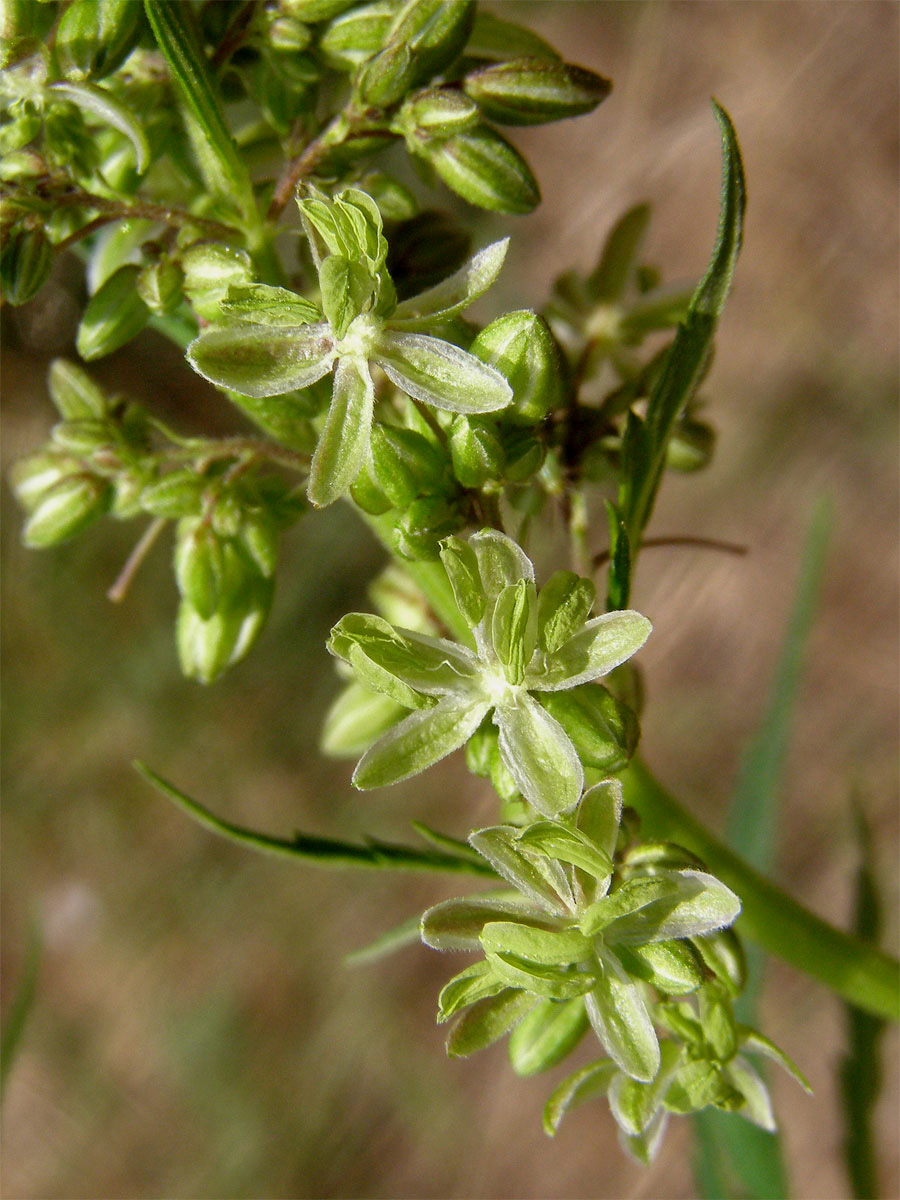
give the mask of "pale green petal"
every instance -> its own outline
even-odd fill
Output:
[[[568,689],[604,676],[638,651],[647,639],[652,629],[650,621],[639,613],[631,610],[606,613],[584,624],[584,628],[552,654],[547,654],[545,667],[542,672],[533,667],[526,677],[526,685],[530,690],[551,691]]]
[[[555,816],[574,806],[581,796],[584,785],[583,767],[571,742],[560,725],[540,705],[523,693],[516,705],[497,707],[493,720],[499,731],[499,746],[503,760],[524,797],[540,812],[549,817]]]
[[[738,1054],[724,1068],[724,1073],[728,1080],[745,1099],[745,1106],[739,1110],[740,1114],[753,1123],[770,1132],[776,1132],[777,1127],[767,1086],[747,1059]]]
[[[655,1077],[660,1065],[660,1047],[644,997],[641,985],[632,981],[612,953],[599,953],[604,972],[593,989],[585,998],[589,1020],[608,1054],[626,1074],[639,1081],[648,1082]]]
[[[454,274],[432,287],[400,303],[390,318],[391,327],[407,330],[419,330],[433,327],[436,316],[445,319],[462,311],[490,287],[499,275],[508,249],[509,238],[504,238],[477,252]]]
[[[350,646],[356,644],[370,660],[418,692],[434,696],[448,695],[462,698],[474,696],[478,666],[474,655],[465,647],[447,640],[392,626],[382,618],[371,614],[351,613],[342,618],[332,630],[328,645],[330,652],[348,662]]]
[[[414,398],[439,408],[460,413],[485,413],[505,408],[512,401],[512,389],[501,374],[458,347],[434,337],[418,334],[384,330],[379,336],[371,356],[382,368],[395,385]]]
[[[427,910],[421,918],[421,937],[423,942],[431,948],[443,951],[454,950],[481,950],[480,937],[486,923],[514,919],[547,929],[554,924],[543,914],[538,914],[526,905],[521,897],[516,900],[486,895],[444,901]]]
[[[352,781],[356,787],[365,790],[398,782],[419,773],[465,744],[478,727],[491,706],[486,702],[472,704],[446,698],[432,708],[417,710],[386,734],[367,751],[356,768]]]
[[[307,387],[331,371],[335,357],[332,337],[328,325],[316,324],[286,329],[256,325],[209,328],[191,343],[186,352],[187,359],[196,372],[214,384],[254,398],[268,397]]]
[[[611,943],[640,944],[705,934],[731,925],[741,911],[740,899],[714,876],[691,869],[680,870],[660,870],[646,880],[633,879],[602,904],[611,904],[632,885],[644,882],[661,887],[668,885],[666,893],[653,897],[647,893],[647,901],[628,914],[624,914],[606,927],[604,937]]]
[[[364,465],[370,441],[374,395],[373,381],[366,362],[343,356],[339,361],[335,376],[333,396],[324,427],[312,460],[307,494],[310,501],[318,507],[324,507],[346,493]]]

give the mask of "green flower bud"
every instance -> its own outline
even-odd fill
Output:
[[[715,445],[715,432],[708,424],[685,418],[676,425],[672,436],[666,447],[666,467],[681,472],[689,472],[701,469],[709,464]]]
[[[388,39],[384,49],[367,61],[360,74],[358,85],[360,97],[365,103],[385,107],[400,100],[410,89],[421,85],[445,68],[462,50],[471,31],[475,7],[473,0],[406,0],[394,17],[388,31]]]
[[[211,683],[229,667],[246,655],[264,625],[271,603],[271,581],[261,581],[262,585],[248,591],[241,601],[227,604],[205,621],[185,599],[180,606],[176,626],[176,638],[180,662],[184,674],[205,684]]]
[[[19,149],[4,154],[0,160],[0,181],[12,183],[26,183],[44,176],[47,172],[47,165],[43,157],[34,150],[26,149]],[[73,221],[78,219],[76,213],[68,213],[68,218]]]
[[[229,287],[252,283],[252,264],[249,255],[244,251],[219,243],[204,242],[191,245],[182,256],[182,266],[184,273],[184,290],[196,312],[202,319],[211,321],[220,317],[219,304],[227,295]]]
[[[394,177],[378,172],[370,172],[361,181],[361,186],[375,201],[381,213],[383,220],[394,222],[406,221],[416,216],[418,209],[418,202],[410,189]]]
[[[589,682],[569,691],[541,693],[538,698],[546,711],[558,721],[573,743],[584,765],[611,774],[621,771],[629,762],[635,750],[639,736],[639,726],[636,716],[600,684]]]
[[[211,618],[219,605],[225,574],[225,554],[222,541],[208,523],[189,521],[180,529],[174,555],[174,568],[176,581],[181,595],[204,621]]]
[[[338,758],[358,757],[379,737],[406,715],[410,711],[390,697],[374,692],[357,681],[352,681],[339,695],[326,713],[320,740],[320,747],[325,754]]]
[[[21,149],[34,139],[40,131],[42,124],[40,115],[28,109],[19,112],[5,125],[0,130],[0,154],[5,155]]]
[[[372,296],[374,281],[363,265],[338,254],[331,254],[322,262],[319,272],[322,309],[337,338],[343,337],[352,321],[359,316]]]
[[[478,126],[442,140],[434,140],[409,148],[425,159],[449,188],[471,204],[489,210],[507,213],[529,213],[540,202],[540,192],[531,170],[518,152],[500,135],[486,126]]]
[[[66,476],[45,492],[34,506],[23,532],[23,543],[32,548],[44,548],[58,544],[77,535],[108,509],[112,496],[112,490],[107,482],[87,473],[79,473]]]
[[[118,269],[90,299],[80,322],[75,344],[81,357],[88,362],[111,353],[132,339],[142,330],[150,316],[149,310],[137,293],[137,282],[141,268],[130,264]]]
[[[56,54],[61,70],[69,79],[100,79],[116,70],[135,47],[140,33],[142,8],[132,0],[73,0],[60,19],[57,31]]]
[[[110,424],[105,420],[93,418],[89,419],[62,422],[56,425],[51,432],[52,441],[63,450],[81,457],[89,457],[100,449],[110,445],[114,437]]]
[[[439,87],[421,90],[409,96],[401,107],[393,126],[406,137],[424,140],[435,137],[443,137],[471,128],[478,123],[479,117],[478,105],[456,89]]]
[[[48,386],[51,398],[60,415],[67,421],[78,421],[104,418],[106,414],[106,399],[100,388],[94,383],[83,369],[63,359],[56,359],[51,364],[48,375]]]
[[[375,424],[372,431],[371,449],[374,481],[394,507],[404,508],[425,491],[434,491],[444,479],[445,464],[438,449],[420,433],[407,428]]]
[[[79,464],[77,460],[55,451],[51,450],[31,455],[16,462],[11,469],[10,481],[13,492],[20,505],[27,511],[32,511],[48,491],[61,481],[79,470]]]
[[[513,390],[513,402],[504,412],[504,421],[532,426],[550,411],[560,405],[563,399],[563,383],[558,347],[544,319],[529,310],[519,310],[504,315],[492,322],[481,331],[470,347],[470,352],[483,361],[499,370],[507,379]]]
[[[712,972],[731,997],[735,998],[742,993],[746,985],[747,975],[746,959],[741,940],[731,928],[693,937],[690,941],[699,954],[708,970]]]
[[[591,111],[609,94],[612,85],[608,80],[587,70],[544,58],[519,58],[479,69],[465,76],[463,86],[466,93],[475,100],[488,118],[502,124],[527,125],[573,117]]]
[[[364,512],[370,515],[381,515],[391,510],[394,506],[375,481],[372,472],[372,465],[370,461],[361,471],[350,487],[350,494],[355,504]]]
[[[14,307],[24,304],[34,297],[49,277],[52,265],[52,248],[42,229],[22,229],[12,234],[6,243],[0,256],[0,279],[4,298]]]
[[[539,439],[522,429],[504,430],[503,442],[506,459],[506,465],[503,473],[505,481],[512,483],[520,483],[529,479],[541,469],[546,455],[546,448]]]
[[[201,506],[203,494],[207,486],[207,481],[192,470],[186,468],[173,471],[162,478],[143,488],[140,495],[140,505],[147,513],[168,519],[179,519],[197,514]]]
[[[129,520],[140,515],[143,510],[140,499],[145,482],[144,477],[135,473],[125,472],[120,472],[111,481],[113,489],[113,497],[109,511],[111,516],[120,520]]]
[[[459,415],[452,422],[449,439],[454,473],[464,487],[480,488],[489,481],[503,478],[505,459],[503,446],[495,426],[486,421]]]
[[[280,0],[279,11],[285,15],[307,23],[316,23],[329,21],[341,14],[353,4],[356,0]]]
[[[262,576],[267,579],[274,578],[277,566],[279,543],[277,526],[267,513],[245,519],[237,539],[240,546]]]
[[[275,53],[288,55],[297,54],[305,50],[311,40],[312,34],[307,25],[293,16],[279,16],[268,25],[267,36],[268,44]]]
[[[427,496],[414,501],[409,507],[394,532],[394,541],[397,551],[404,557],[411,560],[434,560],[438,558],[441,539],[458,530],[463,523],[458,508],[441,496]]]
[[[376,0],[376,2],[352,8],[331,21],[320,39],[319,46],[329,66],[335,69],[349,71],[362,64],[381,49],[386,39],[396,8],[394,0]]]
[[[0,68],[5,68],[36,52],[41,41],[49,31],[56,17],[56,6],[51,4],[39,4],[31,0],[3,0],[0,10]]]
[[[148,263],[142,270],[137,280],[137,290],[140,297],[151,311],[158,314],[166,314],[172,312],[178,305],[182,298],[183,270],[167,256]]]

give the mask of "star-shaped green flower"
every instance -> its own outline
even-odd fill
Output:
[[[489,713],[498,730],[501,755],[524,797],[540,812],[551,817],[576,805],[584,788],[584,769],[570,737],[535,697],[543,693],[570,689],[602,677],[639,650],[651,631],[650,621],[635,611],[619,611],[588,619],[594,600],[593,583],[570,572],[557,572],[537,593],[532,563],[513,540],[488,528],[466,540],[451,536],[442,543],[441,557],[460,610],[472,630],[475,648],[395,627],[378,616],[356,613],[347,615],[333,628],[327,648],[350,665],[362,681],[414,711],[372,745],[358,764],[352,780],[361,790],[398,782],[424,770],[468,741]]]
[[[452,343],[422,331],[438,329],[487,290],[499,274],[509,239],[488,245],[445,281],[400,303],[385,265],[388,249],[377,204],[366,193],[349,187],[333,200],[317,195],[299,202],[317,267],[321,294],[320,307],[288,290],[261,285],[232,287],[221,310],[229,324],[210,326],[189,346],[186,357],[196,371],[216,385],[254,398],[271,397],[307,387],[334,372],[333,396],[311,465],[308,495],[313,504],[326,506],[347,492],[369,454],[374,402],[374,385],[370,367],[377,364],[397,387],[421,403],[463,414],[492,412],[508,406],[513,390],[502,374]]]

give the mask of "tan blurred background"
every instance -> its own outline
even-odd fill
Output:
[[[345,969],[341,957],[409,913],[458,890],[451,881],[328,873],[245,854],[197,829],[148,789],[127,765],[138,756],[225,815],[262,829],[405,838],[411,815],[458,834],[495,816],[487,786],[468,778],[458,757],[406,785],[360,796],[349,789],[349,766],[322,761],[315,750],[322,710],[337,688],[323,642],[333,620],[364,602],[363,584],[381,558],[351,513],[335,508],[302,524],[287,541],[273,618],[251,658],[208,691],[179,678],[171,636],[175,592],[165,550],[156,552],[121,608],[103,599],[136,534],[106,525],[55,553],[27,553],[18,546],[19,517],[5,493],[3,1005],[9,1007],[31,915],[41,922],[46,943],[34,1009],[4,1104],[3,1194],[7,1197],[692,1197],[689,1125],[675,1122],[657,1164],[645,1172],[622,1159],[603,1103],[568,1118],[555,1142],[540,1133],[540,1106],[560,1075],[516,1081],[499,1047],[470,1062],[447,1062],[433,1017],[436,993],[453,965],[422,948],[366,968]],[[785,780],[776,878],[827,919],[847,923],[856,860],[847,800],[855,789],[873,822],[889,949],[897,950],[897,785],[898,9],[895,3],[559,3],[496,4],[503,16],[530,20],[567,57],[612,77],[614,93],[592,117],[514,134],[534,165],[545,197],[536,215],[513,220],[510,263],[484,314],[541,303],[556,272],[592,261],[609,226],[626,205],[649,198],[656,211],[648,250],[670,279],[700,274],[715,234],[720,144],[708,101],[713,94],[731,111],[743,145],[750,193],[745,247],[707,392],[720,446],[708,473],[667,482],[654,519],[655,534],[695,533],[746,543],[743,560],[674,549],[646,553],[633,602],[656,623],[644,660],[650,692],[643,753],[665,781],[712,824],[720,824],[743,750],[761,711],[786,621],[810,512],[817,496],[830,495],[837,514]],[[778,963],[770,966],[763,1026],[804,1067],[817,1092],[810,1100],[788,1080],[773,1080],[796,1197],[846,1197],[834,1072],[842,1051],[842,1008],[826,991]],[[65,269],[55,289],[4,322],[5,460],[36,446],[53,420],[43,384],[47,358],[72,351],[76,311]],[[98,366],[97,375],[199,431],[208,420],[206,395],[174,351],[149,335]],[[885,1091],[876,1116],[882,1196],[897,1196],[897,1038],[885,1041]],[[483,219],[479,238],[508,223]]]

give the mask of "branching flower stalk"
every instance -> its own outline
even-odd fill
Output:
[[[640,255],[650,209],[638,204],[613,226],[591,271],[564,273],[541,311],[511,310],[479,326],[466,313],[495,283],[515,237],[473,250],[465,224],[433,207],[445,186],[470,205],[509,215],[531,211],[541,198],[531,167],[499,129],[586,115],[610,92],[607,79],[566,62],[536,34],[463,0],[276,0],[239,8],[161,0],[9,4],[3,30],[0,268],[5,303],[23,305],[40,293],[56,255],[76,247],[85,258],[88,295],[75,345],[84,363],[110,355],[149,326],[172,338],[253,436],[187,437],[121,396],[105,394],[81,366],[60,359],[50,367],[49,390],[60,419],[43,446],[15,466],[11,482],[26,515],[25,544],[44,549],[73,538],[102,517],[146,522],[111,598],[121,600],[150,548],[173,527],[177,649],[184,674],[208,685],[244,658],[264,629],[279,568],[280,533],[338,500],[351,504],[384,543],[393,561],[370,589],[377,613],[347,613],[327,640],[345,683],[323,724],[323,750],[358,761],[351,783],[372,790],[415,775],[464,746],[470,772],[489,781],[499,800],[497,824],[457,837],[414,825],[429,848],[264,835],[226,823],[145,767],[145,776],[205,827],[258,850],[329,866],[456,872],[490,881],[492,890],[435,905],[420,920],[427,946],[477,955],[439,994],[439,1021],[451,1021],[448,1053],[463,1057],[509,1034],[510,1063],[521,1076],[555,1068],[589,1035],[603,1056],[578,1068],[552,1090],[543,1123],[552,1136],[569,1107],[604,1094],[628,1154],[650,1162],[670,1116],[719,1107],[773,1130],[776,1117],[752,1056],[769,1056],[808,1086],[783,1051],[733,1016],[746,973],[735,925],[746,888],[749,930],[762,940],[779,916],[777,894],[677,808],[635,759],[643,688],[635,662],[652,623],[628,604],[642,546],[684,544],[741,551],[702,532],[645,537],[665,473],[703,468],[715,448],[701,393],[740,247],[745,197],[740,151],[730,118],[714,103],[724,151],[719,237],[698,287],[670,289]],[[830,930],[821,970],[815,963],[816,918],[786,899],[777,950],[871,1011],[894,1016],[898,965]],[[548,532],[555,507],[565,515],[574,570],[545,575],[527,551],[533,531]],[[418,191],[378,165],[387,147],[406,154],[426,181]],[[589,520],[599,498],[608,516],[605,543]],[[596,611],[595,573],[605,569],[605,611]],[[664,836],[641,836],[639,808]]]

